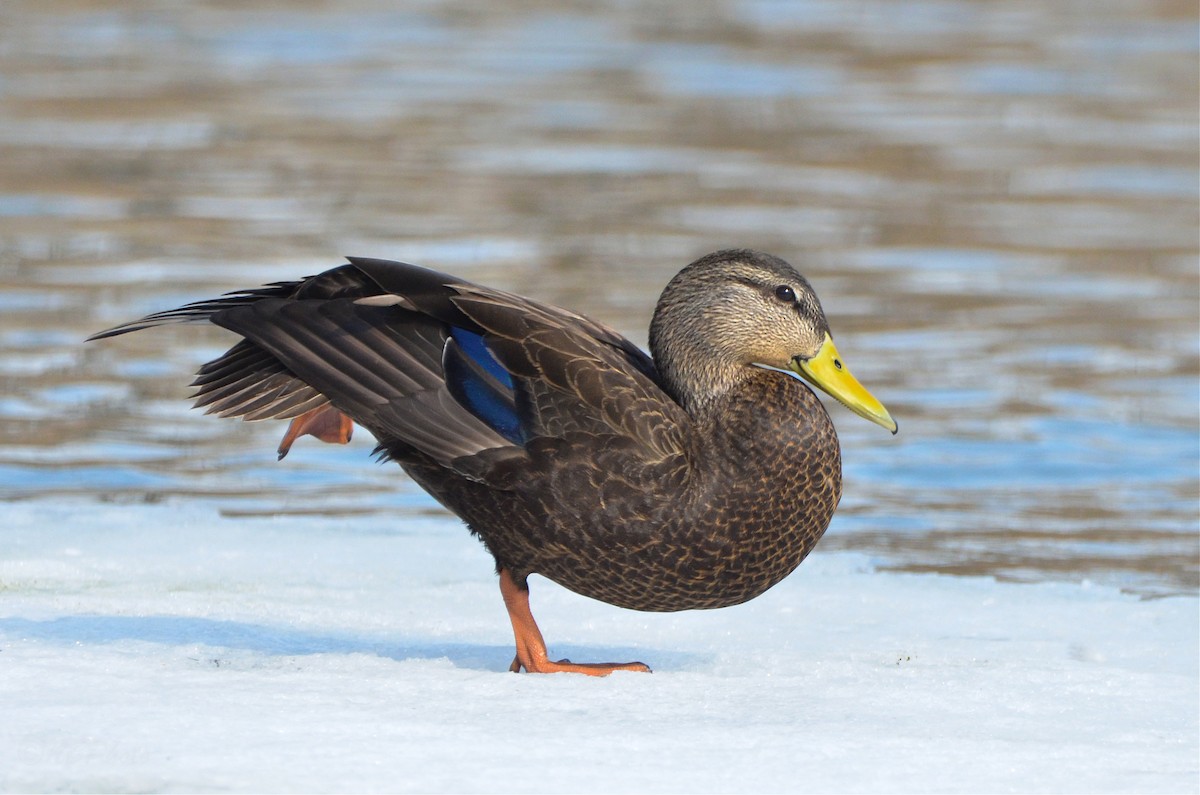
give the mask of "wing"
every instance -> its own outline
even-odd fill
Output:
[[[249,419],[296,418],[280,455],[296,433],[312,432],[323,439],[345,441],[327,412],[332,408],[373,432],[385,456],[439,466],[469,478],[501,485],[526,463],[529,443],[583,434],[620,436],[635,455],[653,462],[680,453],[686,414],[660,389],[652,360],[618,333],[582,316],[415,266],[383,260],[351,258],[349,264],[307,279],[238,292],[153,315],[93,336],[101,338],[169,323],[209,321],[244,337],[220,358],[203,366],[195,379],[196,404],[217,415]]]

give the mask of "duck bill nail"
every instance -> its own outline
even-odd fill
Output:
[[[797,356],[791,362],[790,368],[803,378],[835,398],[856,414],[887,429],[895,434],[899,428],[882,403],[857,381],[844,364],[830,336],[826,334],[824,342],[816,355],[806,361]]]

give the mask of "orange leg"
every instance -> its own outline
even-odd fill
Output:
[[[550,673],[563,672],[580,673],[595,676],[604,676],[618,670],[650,672],[650,668],[641,662],[576,664],[567,660],[549,661],[543,637],[530,611],[528,588],[518,586],[507,569],[499,570],[500,589],[513,626],[517,654],[509,670],[519,672],[522,668],[531,673]]]

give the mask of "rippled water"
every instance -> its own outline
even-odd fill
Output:
[[[1134,0],[1042,3],[1002,0],[596,3],[317,2],[256,4],[5,0],[0,18],[0,499],[215,500],[227,513],[390,512],[402,533],[405,514],[442,510],[394,469],[371,464],[367,438],[341,448],[302,442],[284,464],[273,461],[281,426],[219,421],[187,409],[189,373],[231,342],[216,329],[176,328],[83,346],[85,334],[153,310],[233,289],[318,272],[348,254],[406,259],[580,309],[619,327],[641,344],[657,292],[681,265],[714,248],[751,245],[789,258],[816,284],[845,357],[901,423],[897,438],[833,407],[844,445],[847,496],[824,545],[870,550],[884,566],[1024,578],[1100,579],[1148,594],[1195,592],[1200,527],[1197,12],[1194,2]]]

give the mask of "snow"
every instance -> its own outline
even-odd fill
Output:
[[[784,583],[747,605],[717,611],[647,615],[603,605],[534,577],[532,606],[554,654],[585,661],[643,659],[655,674],[621,673],[606,677],[510,675],[511,635],[487,554],[452,517],[308,516],[254,518],[222,516],[210,502],[115,503],[20,501],[0,508],[0,788],[5,791],[800,792],[923,791],[1194,792],[1200,789],[1197,599],[1188,597],[1142,600],[1107,587],[1061,583],[1013,584],[988,579],[878,572],[862,554],[817,552]]]

